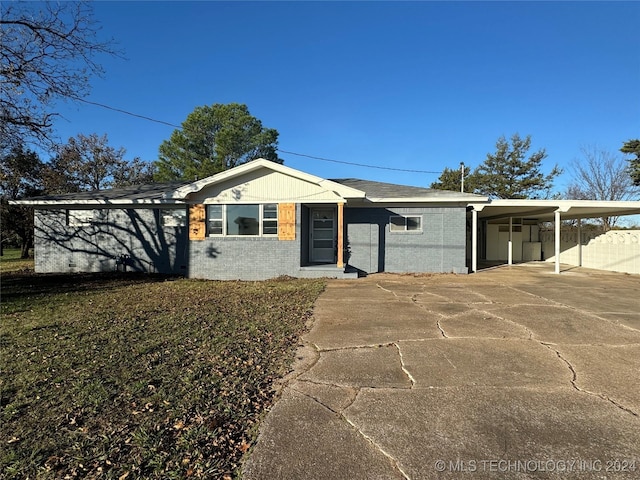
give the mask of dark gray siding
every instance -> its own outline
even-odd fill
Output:
[[[348,265],[364,273],[386,272],[397,273],[411,272],[416,273],[467,273],[465,254],[466,209],[462,207],[439,208],[415,207],[388,207],[386,208],[345,208],[345,230]],[[420,215],[422,219],[422,232],[390,232],[388,218],[393,215]]]
[[[165,227],[161,225],[159,209],[106,209],[94,210],[94,219],[91,225],[76,227],[67,225],[67,210],[55,210],[37,209],[35,213],[35,271],[41,273],[66,272],[89,272],[112,271],[116,269],[116,260],[122,255],[128,255],[127,271],[187,274],[187,227]]]

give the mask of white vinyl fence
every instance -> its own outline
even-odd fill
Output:
[[[640,230],[614,230],[604,233],[585,230],[581,232],[581,239],[578,243],[578,230],[574,228],[561,230],[561,246],[560,263],[596,269],[636,274],[640,274]],[[542,244],[543,260],[551,262],[555,262],[554,231],[540,231],[540,240]]]

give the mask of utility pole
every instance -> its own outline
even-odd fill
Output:
[[[460,162],[461,176],[461,193],[464,193],[464,174],[465,166],[463,162]]]

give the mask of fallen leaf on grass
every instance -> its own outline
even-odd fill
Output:
[[[183,429],[185,426],[184,422],[182,420],[178,420],[173,426],[174,429],[179,430]]]

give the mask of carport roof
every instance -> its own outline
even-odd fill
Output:
[[[470,208],[478,212],[478,218],[484,220],[490,220],[508,218],[518,218],[535,219],[541,221],[553,221],[556,211],[560,212],[562,219],[594,218],[640,214],[640,201],[608,201],[586,200],[493,200],[489,203],[469,203]]]

